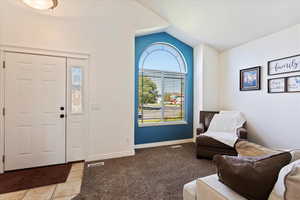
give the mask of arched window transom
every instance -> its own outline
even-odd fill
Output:
[[[142,70],[156,70],[170,72],[186,73],[187,72],[186,68],[186,64],[184,59],[180,51],[176,48],[168,44],[164,43],[154,43],[144,50],[140,58],[139,67]]]

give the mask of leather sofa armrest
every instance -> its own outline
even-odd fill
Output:
[[[197,135],[203,134],[205,131],[204,124],[202,123],[200,123],[199,128],[195,129],[197,130]]]
[[[243,139],[247,139],[247,134],[248,134],[246,129],[242,127],[237,129],[237,134],[238,138]]]

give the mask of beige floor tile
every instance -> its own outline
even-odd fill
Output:
[[[76,171],[71,171],[68,176],[67,181],[67,182],[78,181],[82,180],[83,174],[83,170],[74,170]]]
[[[22,191],[15,192],[3,194],[0,195],[0,200],[22,200],[25,195],[27,192],[27,190],[24,190]]]
[[[80,181],[66,182],[67,183],[58,184],[55,191],[54,196],[54,198],[64,197],[68,197],[74,195],[76,195],[80,193],[81,183],[81,179]]]
[[[76,163],[72,164],[71,171],[76,171],[85,169],[84,168],[84,162],[79,162],[81,163]]]
[[[23,200],[50,200],[54,192],[56,185],[49,185],[51,186],[47,186],[35,188],[29,190],[26,194]]]
[[[67,197],[56,198],[52,200],[72,200],[72,197],[73,199],[76,195]]]

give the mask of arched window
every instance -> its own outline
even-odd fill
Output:
[[[187,71],[186,63],[183,56],[179,50],[171,45],[166,43],[154,43],[148,47],[143,51],[139,61],[139,124],[148,123],[155,123],[168,122],[185,121],[185,82]]]

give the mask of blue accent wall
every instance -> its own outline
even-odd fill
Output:
[[[193,48],[190,46],[180,41],[174,37],[164,32],[137,37],[135,39],[135,144],[141,144],[157,142],[176,140],[184,139],[193,138]],[[139,60],[142,53],[150,44],[161,42],[168,43],[174,46],[181,51],[184,57],[187,64],[187,70],[188,72],[186,82],[186,95],[185,99],[186,107],[186,118],[187,124],[177,125],[164,125],[158,126],[138,127],[138,90]]]

